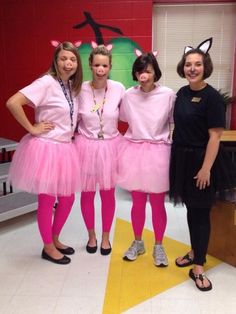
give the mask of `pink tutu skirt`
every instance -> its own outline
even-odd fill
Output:
[[[119,146],[118,173],[117,184],[124,189],[131,191],[142,191],[148,193],[160,193],[168,191],[169,187],[169,168],[171,145],[163,143],[137,142],[126,140]]]
[[[102,190],[107,190],[115,187],[116,183],[117,175],[117,161],[118,147],[120,143],[123,139],[121,135],[116,136],[118,137],[107,139],[102,140],[96,139],[89,139],[82,135],[75,135],[75,143],[77,151],[78,161],[79,166],[80,164],[81,184],[81,191],[94,191],[98,188]]]
[[[13,187],[32,193],[38,194],[43,193],[45,194],[65,196],[73,194],[78,189],[79,183],[79,170],[75,147],[74,143],[57,142],[47,139],[38,138],[28,134],[22,138],[13,157],[9,172],[9,181]]]

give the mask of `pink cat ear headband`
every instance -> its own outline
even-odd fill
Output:
[[[138,57],[139,57],[143,54],[139,49],[135,48],[134,51],[135,55]],[[158,53],[157,51],[153,51],[152,54],[156,57]]]
[[[197,48],[194,48],[190,46],[186,46],[184,50],[184,54],[185,54],[189,51],[190,51],[194,49],[198,49],[200,50],[206,54],[210,49],[212,45],[213,38],[211,38],[213,37],[209,38],[204,41],[197,46]]]
[[[112,50],[113,46],[112,44],[107,44],[109,45],[104,45],[106,49],[110,52]],[[96,42],[92,41],[91,42],[91,47],[94,49],[98,47],[98,44]]]
[[[51,42],[52,46],[57,47],[62,43],[56,40],[51,40]],[[75,47],[79,48],[78,47],[82,44],[82,41],[77,41],[73,43]]]
[[[140,57],[143,53],[143,52],[136,48],[135,47],[134,52],[137,57]],[[156,57],[158,53],[157,51],[153,51],[152,54]]]

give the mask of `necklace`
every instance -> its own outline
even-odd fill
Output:
[[[58,81],[61,87],[67,101],[69,105],[70,111],[71,128],[73,131],[73,124],[74,126],[73,122],[74,106],[71,90],[70,83],[70,81],[68,81],[68,85],[69,95],[68,94],[65,86],[61,78],[59,76]]]
[[[101,105],[97,103],[95,95],[94,87],[92,81],[90,84],[92,91],[94,104],[92,108],[91,112],[96,112],[98,116],[99,120],[100,129],[98,133],[98,139],[104,139],[103,122],[103,113],[104,105],[106,101],[107,86],[108,85],[106,85],[104,93],[103,100],[101,104]]]

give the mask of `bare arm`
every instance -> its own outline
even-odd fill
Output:
[[[202,167],[194,178],[195,180],[196,178],[196,186],[200,189],[204,189],[205,187],[210,185],[210,172],[218,152],[220,141],[221,136],[223,132],[223,128],[211,128],[213,129],[209,129],[209,140],[206,149],[205,157],[203,162]]]
[[[6,104],[7,107],[10,111],[14,117],[27,131],[33,135],[36,135],[47,132],[53,129],[54,127],[53,123],[51,122],[45,122],[43,121],[39,123],[32,125],[32,124],[27,117],[24,111],[23,106],[26,104],[30,103],[29,99],[26,98],[22,93],[18,92],[9,98]]]

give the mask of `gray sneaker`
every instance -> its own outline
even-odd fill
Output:
[[[164,267],[168,266],[168,260],[163,246],[161,245],[154,245],[153,252],[154,264],[158,267]]]
[[[131,247],[126,251],[123,257],[123,259],[129,261],[133,261],[137,259],[138,255],[146,253],[145,252],[144,242],[143,240],[137,241],[139,240],[134,240],[132,243]]]

